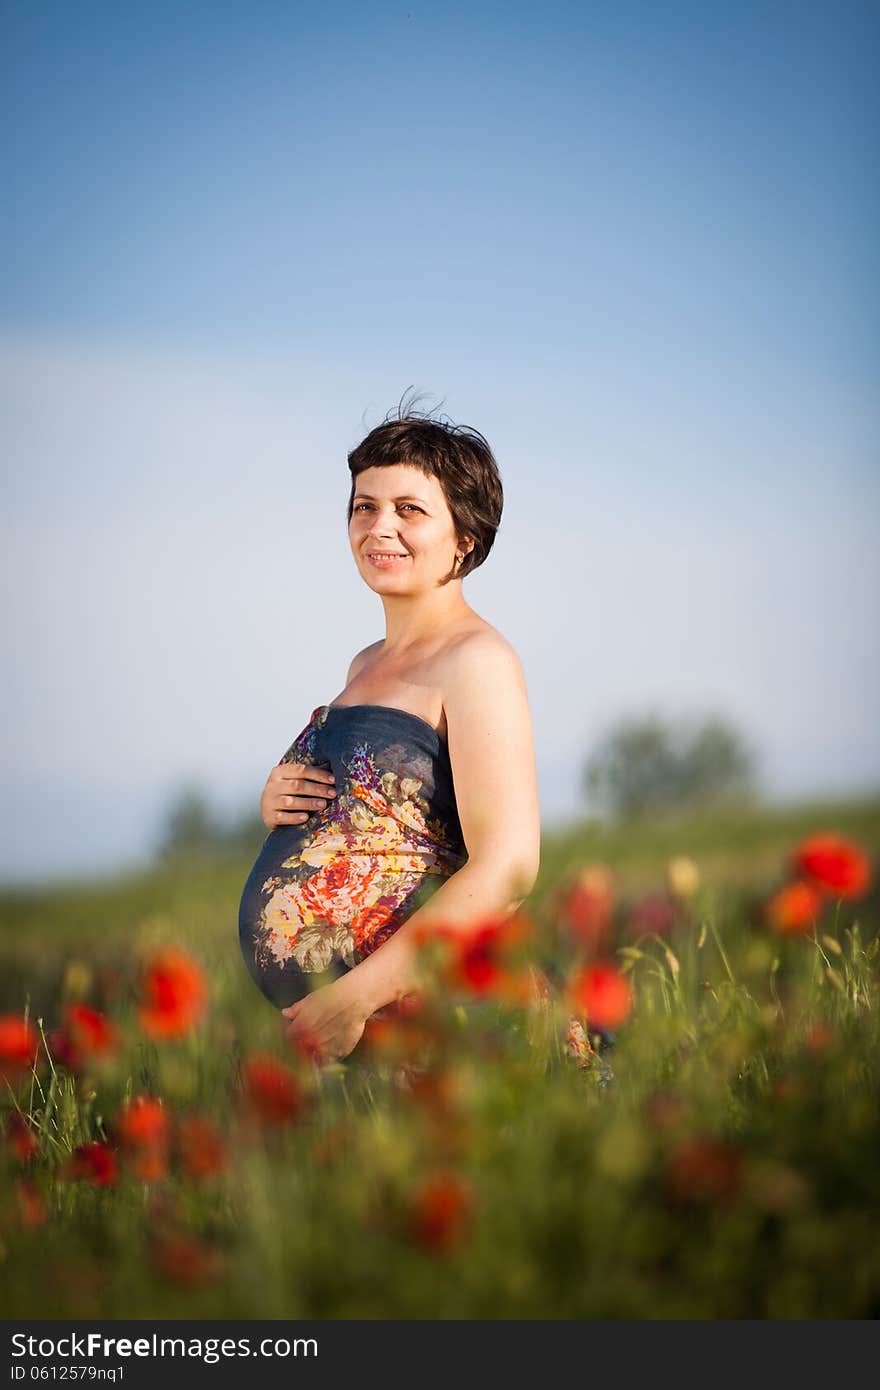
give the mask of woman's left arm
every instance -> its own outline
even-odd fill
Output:
[[[482,919],[510,914],[534,887],[540,859],[540,820],[535,752],[525,682],[518,656],[500,635],[489,632],[469,636],[456,650],[444,699],[450,756],[458,811],[469,860],[453,874],[387,940],[343,976],[281,1011],[289,1021],[286,1035],[307,1045],[324,1059],[346,1057],[362,1038],[366,1019],[377,1010],[423,987],[416,938],[431,923],[464,931]]]
[[[540,863],[540,814],[535,750],[525,680],[517,654],[499,633],[478,633],[462,641],[453,655],[449,682],[444,694],[449,749],[458,811],[469,859],[392,936],[348,973],[343,982],[365,1006],[367,1015],[420,986],[415,939],[431,922],[462,931],[484,918],[511,913],[534,887]]]

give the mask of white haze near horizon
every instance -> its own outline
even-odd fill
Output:
[[[511,641],[523,662],[534,720],[543,824],[550,830],[589,809],[579,788],[584,758],[612,719],[649,710],[674,716],[719,713],[734,721],[757,750],[762,787],[774,799],[870,792],[880,787],[877,482],[872,459],[878,424],[866,390],[780,368],[766,387],[734,361],[687,371],[639,377],[637,400],[623,359],[610,354],[574,368],[464,354],[457,364],[460,387],[444,397],[449,361],[422,348],[393,363],[331,360],[185,357],[126,345],[19,335],[0,343],[9,468],[3,556],[7,601],[3,834],[0,877],[9,884],[72,878],[146,864],[156,849],[171,802],[185,785],[196,786],[224,818],[255,810],[266,775],[315,707],[340,692],[352,653],[385,633],[381,604],[358,577],[346,538],[347,453],[412,383],[432,394],[424,403],[485,432],[500,463],[506,497],[502,526],[488,562],[463,586],[470,603]]]

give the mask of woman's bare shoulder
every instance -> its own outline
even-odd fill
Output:
[[[450,645],[449,654],[468,661],[478,659],[479,655],[495,652],[508,654],[513,657],[517,655],[512,645],[500,631],[487,621],[480,618],[479,622],[469,625],[467,629],[461,632]]]
[[[355,655],[350,664],[346,680],[346,685],[350,684],[365,666],[373,655],[383,646],[382,638],[364,648]]]
[[[444,666],[444,695],[451,698],[467,689],[482,690],[484,694],[501,694],[511,683],[524,684],[521,662],[513,646],[499,630],[483,620],[459,635],[449,648]]]

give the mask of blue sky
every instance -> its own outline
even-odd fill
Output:
[[[737,721],[759,746],[767,789],[784,796],[880,786],[878,618],[878,180],[878,10],[869,4],[399,4],[5,4],[0,12],[4,201],[0,231],[0,349],[9,469],[4,552],[11,676],[4,694],[7,741],[2,876],[24,879],[98,871],[148,856],[173,791],[190,779],[229,812],[257,799],[268,771],[315,706],[339,694],[352,652],[384,633],[381,609],[356,576],[345,536],[346,453],[412,383],[491,440],[506,484],[505,521],[489,563],[464,585],[470,601],[517,646],[530,684],[545,823],[576,813],[581,758],[610,718],[652,706],[672,713],[719,709]],[[53,863],[46,863],[46,818],[51,804]]]

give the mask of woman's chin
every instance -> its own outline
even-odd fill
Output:
[[[388,589],[397,592],[409,591],[410,586],[406,581],[402,581],[400,575],[392,574],[386,571],[372,570],[362,576],[369,587],[382,591]]]

